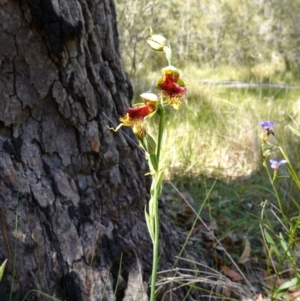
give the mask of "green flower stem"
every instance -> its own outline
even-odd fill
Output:
[[[159,166],[160,155],[161,149],[162,138],[164,129],[164,116],[165,112],[164,108],[162,104],[160,104],[157,111],[159,116],[160,116],[159,125],[158,139],[157,144],[157,165]]]
[[[284,216],[283,208],[281,202],[280,198],[275,185],[274,186],[274,182],[276,178],[275,176],[273,177],[272,177],[267,165],[267,161],[265,160],[264,159],[264,164],[263,164],[265,167],[267,171],[268,176],[272,186],[273,190],[275,194],[280,211],[283,216]]]
[[[153,201],[154,225],[154,231],[153,254],[152,273],[151,280],[151,284],[150,301],[155,301],[155,293],[157,274],[159,254],[159,216],[158,205],[159,201],[158,200],[161,193],[162,179],[162,171],[159,171],[160,156],[163,133],[164,127],[164,114],[165,112],[163,107],[160,103],[158,110],[158,115],[160,116],[159,125],[159,129],[157,145],[157,155],[156,153],[157,161],[157,169],[155,169],[155,175],[153,179],[156,183],[153,196],[152,195]]]
[[[151,286],[150,301],[155,301],[155,294],[156,282],[158,265],[159,251],[159,223],[158,206],[159,190],[155,188],[154,200],[155,200],[153,204],[154,206],[154,229],[155,229],[154,233],[153,254],[152,271],[151,282]]]

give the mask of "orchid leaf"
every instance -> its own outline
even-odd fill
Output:
[[[0,282],[2,280],[6,266],[7,262],[7,260],[6,258],[2,264],[1,263],[0,270]]]

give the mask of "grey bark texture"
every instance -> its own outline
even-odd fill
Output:
[[[120,62],[115,8],[112,0],[0,0],[0,231],[0,262],[8,257],[8,264],[0,288],[0,301],[8,301],[13,282],[13,300],[22,300],[28,291],[36,289],[62,300],[78,301],[109,300],[147,300],[144,281],[148,281],[151,271],[152,246],[144,219],[144,208],[148,201],[149,177],[144,177],[148,169],[144,156],[130,128],[114,133],[107,126],[117,126],[119,117],[130,104],[132,88]],[[162,249],[167,245],[161,257],[161,267],[170,268],[179,249],[178,241],[170,234],[170,225],[162,228]],[[47,298],[32,292],[25,300],[47,300]],[[177,291],[173,300],[181,300],[181,296]],[[113,292],[118,283],[117,295]],[[119,273],[120,261],[123,267]]]

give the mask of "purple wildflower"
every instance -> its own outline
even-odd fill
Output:
[[[272,126],[276,123],[272,121],[261,121],[257,123],[260,124],[264,130],[268,130],[266,129],[272,128]]]
[[[271,168],[276,170],[278,169],[280,165],[287,163],[289,162],[287,160],[283,160],[279,161],[273,160],[271,158],[270,162],[271,164]]]
[[[260,124],[262,127],[262,129],[267,131],[267,136],[269,136],[271,134],[275,136],[272,126],[276,123],[272,121],[261,121],[257,123]]]

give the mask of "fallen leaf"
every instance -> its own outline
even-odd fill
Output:
[[[210,249],[214,246],[214,242],[210,241],[209,242],[205,242],[205,247],[206,249]]]
[[[210,223],[206,223],[205,225],[203,224],[201,224],[194,228],[192,233],[193,235],[198,233],[199,232],[200,232],[207,229],[209,227]]]
[[[231,247],[233,245],[233,241],[230,235],[230,234],[228,235],[222,239],[223,246],[224,245],[227,247]]]
[[[272,287],[274,285],[274,281],[273,281],[271,276],[269,276],[268,272],[264,270],[263,273],[263,278],[266,284],[270,287]]]
[[[292,295],[288,292],[285,292],[281,297],[283,298],[278,299],[277,297],[276,301],[279,300],[292,301],[292,300],[296,301],[298,299],[294,299]]]
[[[245,244],[243,252],[239,258],[238,261],[239,264],[243,264],[247,262],[249,259],[251,251],[251,247],[250,243],[246,238],[245,241],[244,239],[245,243]]]
[[[229,277],[232,281],[236,282],[240,281],[244,279],[241,274],[240,274],[236,271],[224,265],[222,266],[221,267],[221,268],[225,275]]]
[[[300,291],[295,292],[291,293],[290,294],[290,295],[292,299],[292,300],[296,300],[297,299],[298,300],[300,296]]]
[[[232,288],[227,286],[223,286],[222,289],[222,296],[224,296],[228,298],[230,298],[232,294]]]
[[[263,297],[261,293],[260,292],[255,301],[263,301]]]

